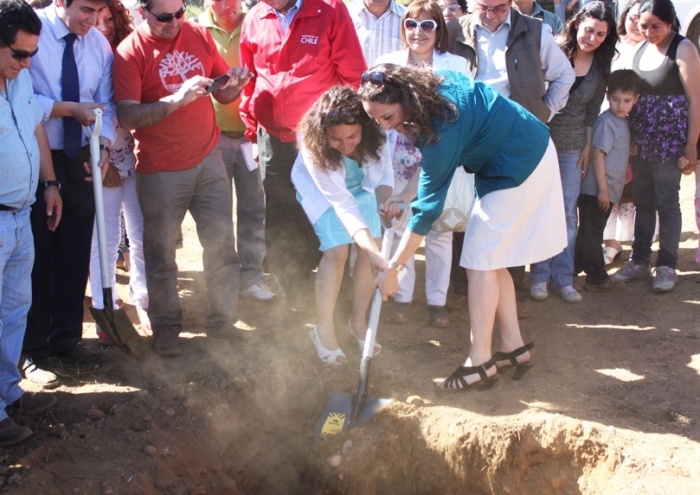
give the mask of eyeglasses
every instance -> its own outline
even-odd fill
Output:
[[[489,7],[479,3],[476,3],[476,10],[481,13],[490,13],[498,15],[503,14],[507,11],[508,7],[508,3],[503,4],[492,7]]]
[[[450,12],[454,13],[458,11],[461,11],[462,7],[457,3],[454,3],[442,8],[443,12],[446,10]]]
[[[423,31],[428,33],[432,32],[436,30],[438,26],[437,22],[433,20],[426,20],[420,21],[413,19],[404,19],[404,25],[405,29],[413,31],[419,28]]]
[[[154,16],[157,21],[161,23],[167,23],[175,19],[180,19],[184,16],[185,12],[185,8],[184,7],[174,13],[156,14],[151,11],[146,9],[150,14]]]
[[[7,43],[4,39],[0,38],[0,41],[8,48],[9,48],[12,53],[11,57],[15,60],[19,61],[23,61],[34,56],[38,53],[39,49],[38,46],[34,51],[30,52],[23,50],[17,50],[11,47],[9,43]]]
[[[385,73],[377,71],[373,72],[364,72],[361,76],[361,84],[363,85],[369,82],[376,86],[381,86],[387,81],[387,77]]]

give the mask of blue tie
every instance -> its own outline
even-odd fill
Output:
[[[79,79],[78,71],[74,55],[73,46],[77,37],[74,33],[69,33],[63,37],[66,43],[63,55],[61,80],[62,94],[63,101],[80,102]],[[73,117],[63,117],[64,135],[64,151],[69,158],[73,160],[77,160],[80,152],[81,144],[81,124]]]

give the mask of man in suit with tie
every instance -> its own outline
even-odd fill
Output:
[[[100,165],[105,171],[109,160],[109,148],[115,137],[112,79],[113,54],[108,42],[94,27],[99,11],[107,8],[107,0],[56,0],[54,4],[37,12],[42,24],[38,53],[33,59],[30,71],[36,97],[43,112],[43,124],[47,134],[57,178],[64,205],[62,222],[54,232],[47,231],[42,185],[38,187],[36,207],[32,211],[32,226],[35,238],[36,259],[32,275],[33,300],[29,315],[23,350],[25,356],[20,365],[26,378],[45,387],[54,385],[58,382],[51,369],[58,359],[64,366],[94,369],[100,365],[101,356],[82,347],[83,302],[88,274],[94,217],[94,200],[88,172],[83,167],[89,156],[81,152],[88,140],[80,126],[94,123],[93,108],[103,108],[103,126],[100,138]]]

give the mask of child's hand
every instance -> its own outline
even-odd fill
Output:
[[[683,174],[688,175],[692,174],[695,169],[695,166],[689,162],[689,161],[685,156],[681,156],[678,160],[678,166],[682,171]]]
[[[597,195],[598,202],[598,206],[602,211],[606,211],[611,207],[611,203],[609,198],[609,194],[607,190],[605,191],[604,191],[600,190],[598,196]]]

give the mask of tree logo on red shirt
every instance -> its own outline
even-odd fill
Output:
[[[165,89],[172,93],[177,92],[183,83],[187,80],[197,75],[205,76],[204,66],[201,62],[195,55],[185,52],[175,50],[171,53],[168,53],[161,61],[159,65],[159,75]]]

